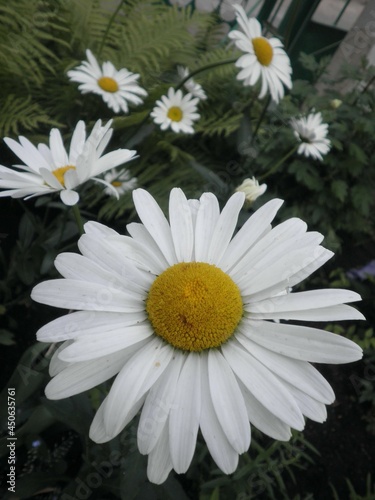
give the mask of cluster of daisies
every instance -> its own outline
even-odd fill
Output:
[[[74,205],[79,201],[78,187],[90,179],[105,185],[106,194],[118,196],[136,187],[137,181],[123,165],[135,157],[136,151],[121,149],[102,155],[111,135],[110,122],[103,127],[99,119],[86,140],[85,123],[79,122],[73,134],[69,154],[64,148],[60,132],[56,129],[51,130],[49,145],[39,144],[36,148],[25,137],[19,137],[19,143],[7,137],[4,141],[25,164],[16,166],[19,170],[0,165],[0,197],[9,196],[27,198],[57,191],[65,205]],[[268,39],[262,35],[261,24],[254,18],[248,18],[240,4],[233,7],[240,30],[232,30],[229,37],[244,54],[235,63],[241,69],[236,77],[248,86],[260,85],[259,99],[268,93],[277,104],[284,95],[284,88],[292,87],[290,61],[278,38]],[[79,90],[83,93],[93,93],[99,95],[114,113],[129,113],[129,105],[141,105],[148,92],[138,84],[140,75],[131,72],[124,68],[117,70],[109,60],[100,65],[91,51],[86,50],[87,60],[67,73],[70,80],[79,83]],[[194,124],[200,117],[197,105],[208,98],[201,85],[192,79],[187,68],[180,66],[177,69],[179,80],[177,88],[170,87],[166,95],[161,96],[150,113],[150,117],[163,131],[169,129],[175,133],[194,134]],[[313,113],[305,117],[292,119],[290,123],[299,144],[297,153],[319,160],[330,150],[330,142],[327,138],[328,125],[323,123],[321,113]],[[254,178],[248,179],[237,189],[245,191],[249,203],[265,192],[266,185],[260,186]],[[122,165],[121,171],[114,169]]]

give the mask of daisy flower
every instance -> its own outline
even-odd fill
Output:
[[[322,117],[320,112],[316,113],[312,113],[305,117],[291,120],[291,125],[293,129],[295,137],[297,138],[300,143],[297,151],[298,153],[307,157],[311,156],[313,158],[322,161],[323,159],[322,155],[324,155],[328,153],[330,149],[330,142],[326,137],[328,133],[328,124],[322,122]]]
[[[46,387],[46,396],[51,399],[61,399],[80,393],[116,375],[108,394],[97,411],[90,429],[90,438],[98,443],[107,442],[119,434],[141,409],[137,440],[140,453],[148,455],[148,476],[151,482],[163,483],[172,469],[179,473],[185,473],[192,461],[199,429],[215,462],[224,473],[232,473],[237,467],[239,454],[246,452],[250,444],[251,424],[274,439],[289,440],[292,428],[303,430],[306,416],[320,423],[326,419],[326,405],[333,402],[334,394],[329,384],[310,363],[348,363],[362,358],[361,348],[348,339],[321,329],[275,321],[280,319],[315,322],[364,318],[361,313],[344,303],[360,300],[360,295],[347,290],[326,289],[292,293],[285,293],[324,264],[333,254],[319,245],[323,238],[318,232],[306,232],[306,224],[298,218],[292,218],[271,229],[271,222],[283,201],[274,198],[253,214],[233,238],[238,216],[245,199],[244,193],[234,193],[220,213],[218,200],[212,193],[204,193],[199,200],[188,200],[179,188],[171,190],[169,202],[169,222],[151,195],[142,189],[133,190],[134,202],[141,222],[127,225],[130,236],[124,236],[96,222],[88,222],[78,244],[81,254],[61,253],[54,263],[63,278],[44,282],[33,288],[32,298],[40,303],[75,311],[51,322],[38,330],[37,339],[43,342],[63,342],[51,360],[50,371],[53,378]]]
[[[248,18],[244,10],[240,5],[235,5],[236,19],[242,31],[237,30],[230,32],[228,36],[235,41],[236,46],[245,53],[237,61],[235,65],[241,69],[236,79],[243,80],[244,85],[249,86],[253,86],[261,79],[261,90],[258,98],[263,98],[269,90],[273,100],[277,103],[284,95],[284,89],[283,85],[290,89],[292,86],[291,75],[292,71],[289,58],[283,48],[281,41],[276,38],[272,38],[268,39],[262,36],[262,30],[259,21],[255,18]]]
[[[193,96],[198,98],[200,100],[206,100],[207,96],[201,85],[197,83],[191,78],[184,83],[184,85],[185,89]],[[181,66],[177,66],[178,76],[180,77],[181,81],[185,79],[185,78],[189,76],[189,69]]]
[[[27,138],[20,136],[18,142],[10,138],[4,139],[9,148],[23,161],[25,165],[13,165],[22,171],[20,171],[0,165],[0,188],[7,190],[0,192],[0,197],[8,196],[27,199],[31,197],[58,192],[63,203],[67,205],[74,205],[78,202],[79,198],[76,188],[91,178],[116,191],[108,182],[96,177],[106,171],[129,161],[134,158],[136,151],[121,149],[102,155],[111,137],[113,131],[110,127],[111,120],[103,127],[99,119],[94,126],[90,135],[86,139],[86,127],[83,121],[78,122],[71,139],[69,153],[65,150],[61,134],[58,129],[52,129],[50,133],[49,146],[40,143],[36,148]]]
[[[176,133],[186,133],[190,134],[194,133],[193,124],[194,121],[200,118],[200,116],[197,112],[197,105],[199,101],[198,97],[193,98],[192,94],[189,93],[184,96],[181,90],[176,91],[171,87],[168,91],[168,96],[162,96],[160,100],[156,101],[156,105],[151,113],[154,122],[160,126],[163,131],[170,128]]]
[[[128,102],[137,105],[144,103],[139,96],[146,96],[147,92],[136,83],[140,75],[130,72],[124,68],[117,71],[113,64],[108,61],[103,63],[101,69],[96,59],[90,50],[86,50],[86,54],[88,61],[82,61],[82,64],[75,69],[68,71],[67,74],[71,81],[80,83],[79,88],[83,94],[90,93],[94,93],[101,96],[110,109],[117,113],[121,111],[125,113],[129,112]]]
[[[114,191],[117,192],[117,195],[120,196],[131,190],[135,189],[137,183],[137,179],[131,176],[131,173],[126,169],[120,173],[116,169],[112,169],[104,175],[104,180],[113,187],[111,188],[107,188],[104,190],[106,194],[117,197]]]

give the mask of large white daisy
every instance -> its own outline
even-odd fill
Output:
[[[307,157],[311,156],[313,158],[322,161],[323,159],[322,155],[324,155],[328,153],[330,149],[330,142],[326,137],[328,133],[328,124],[322,122],[322,117],[320,112],[316,113],[312,113],[305,117],[291,120],[291,125],[293,129],[295,137],[297,138],[300,143],[297,151],[298,153]]]
[[[242,31],[235,30],[230,32],[228,36],[235,41],[236,46],[245,53],[236,61],[236,66],[242,68],[236,78],[243,81],[244,85],[253,86],[261,79],[261,90],[258,98],[263,98],[269,90],[273,100],[277,103],[284,95],[284,86],[290,89],[292,86],[291,75],[292,71],[289,57],[283,49],[283,45],[279,39],[273,37],[269,39],[262,36],[262,29],[259,21],[255,18],[248,18],[244,10],[240,5],[235,5],[236,19]]]
[[[122,111],[127,114],[129,110],[128,102],[137,105],[142,104],[143,100],[139,96],[146,96],[147,92],[138,85],[139,74],[132,73],[124,68],[117,70],[112,63],[108,61],[103,63],[101,68],[91,51],[87,49],[86,53],[88,61],[82,61],[82,64],[75,69],[68,71],[67,74],[71,81],[80,83],[79,88],[83,94],[88,93],[94,93],[100,95],[108,106],[116,113]]]
[[[60,130],[52,129],[50,133],[49,146],[40,143],[36,148],[27,138],[20,136],[18,142],[10,138],[3,139],[11,150],[23,161],[25,165],[13,165],[22,171],[20,171],[0,165],[0,187],[6,191],[0,191],[0,197],[10,196],[14,198],[28,198],[56,192],[60,192],[60,197],[65,205],[75,205],[80,198],[76,188],[90,179],[103,183],[109,188],[116,192],[110,183],[96,177],[104,172],[117,166],[125,163],[134,158],[136,151],[121,149],[110,152],[102,156],[104,150],[110,140],[113,131],[110,127],[111,120],[104,127],[99,119],[94,126],[90,135],[86,139],[86,127],[83,121],[78,122],[71,139],[69,153],[65,150]]]
[[[189,93],[184,96],[181,90],[176,91],[173,87],[169,88],[167,96],[162,96],[160,100],[156,101],[156,105],[150,115],[155,123],[159,125],[162,130],[170,128],[176,133],[194,133],[193,122],[199,119],[200,115],[196,112],[199,100],[197,97],[193,98],[192,94]]]
[[[320,329],[280,322],[274,320],[323,321],[363,319],[362,313],[344,303],[360,300],[359,295],[348,290],[328,289],[286,293],[334,255],[320,245],[323,238],[319,233],[306,231],[306,224],[300,219],[292,218],[271,229],[271,222],[283,201],[271,200],[252,215],[237,234],[233,235],[245,196],[235,192],[221,212],[214,194],[204,193],[199,200],[188,200],[178,188],[171,190],[168,221],[152,196],[142,189],[133,191],[134,202],[141,222],[127,225],[130,236],[123,236],[101,224],[88,222],[78,244],[81,254],[61,253],[55,263],[63,278],[42,283],[33,288],[32,298],[41,303],[77,311],[54,320],[40,329],[36,337],[43,342],[63,342],[51,361],[50,372],[53,377],[46,388],[46,397],[53,399],[65,398],[89,389],[117,374],[109,393],[100,406],[91,425],[90,436],[97,443],[107,442],[120,433],[139,411],[138,444],[140,452],[148,455],[148,477],[154,483],[163,483],[172,468],[183,474],[191,464],[199,428],[214,460],[223,472],[231,473],[236,469],[239,454],[246,452],[250,444],[251,424],[274,439],[289,440],[292,428],[303,430],[306,416],[321,423],[326,419],[326,405],[333,402],[334,394],[329,384],[309,362],[346,363],[361,359],[362,349],[348,339]]]

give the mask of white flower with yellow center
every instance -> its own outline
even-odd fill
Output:
[[[168,96],[162,96],[160,100],[156,101],[156,105],[150,115],[155,123],[159,125],[162,130],[170,128],[176,133],[186,133],[190,134],[194,133],[193,122],[199,119],[200,115],[196,112],[199,100],[196,96],[195,98],[189,93],[184,96],[181,90],[175,91],[172,87],[168,89]]]
[[[115,192],[114,188],[108,183],[97,177],[97,176],[110,169],[127,162],[135,156],[136,151],[121,149],[102,155],[111,137],[113,131],[110,127],[111,121],[104,126],[101,125],[101,120],[97,120],[90,135],[86,139],[86,127],[83,121],[78,122],[71,139],[69,154],[64,147],[62,137],[58,129],[52,129],[50,133],[49,146],[40,143],[36,148],[26,137],[19,137],[19,142],[9,138],[4,139],[9,148],[23,161],[25,165],[15,165],[20,171],[0,165],[0,189],[6,189],[6,191],[0,191],[0,197],[10,196],[14,198],[27,198],[58,192],[63,203],[67,205],[75,205],[80,198],[76,188],[90,179],[104,184]]]
[[[312,113],[305,117],[291,120],[291,125],[293,129],[295,137],[297,138],[300,143],[297,151],[298,153],[307,157],[311,156],[313,158],[322,161],[324,155],[328,153],[330,149],[330,142],[326,137],[328,133],[328,124],[322,122],[322,117],[320,112],[316,113]]]
[[[259,182],[253,177],[252,179],[248,178],[243,181],[235,190],[237,192],[243,192],[245,195],[246,202],[249,204],[253,203],[257,198],[264,194],[267,188],[266,184],[259,185]]]
[[[112,169],[104,175],[104,179],[107,183],[111,185],[111,188],[106,188],[105,191],[106,194],[117,197],[114,191],[120,196],[131,190],[135,189],[137,184],[137,178],[132,177],[130,172],[126,169],[120,173],[116,169]]]
[[[240,5],[235,5],[236,19],[242,31],[235,30],[230,32],[228,36],[235,41],[236,46],[245,53],[236,61],[236,66],[242,68],[236,78],[243,81],[244,85],[253,86],[261,79],[261,90],[258,98],[263,98],[269,91],[272,98],[277,104],[284,95],[284,86],[290,89],[292,86],[291,75],[292,71],[289,58],[283,49],[283,45],[279,39],[275,38],[268,39],[262,36],[262,30],[259,21],[255,18],[248,18],[244,10]]]
[[[207,96],[201,85],[197,83],[191,78],[189,78],[184,84],[185,89],[193,96],[198,98],[200,100],[206,100]],[[189,76],[189,72],[188,68],[180,66],[177,67],[178,74],[181,80],[181,81],[188,77]]]
[[[360,295],[347,290],[331,289],[286,293],[334,255],[320,245],[323,238],[318,232],[307,232],[306,224],[298,218],[289,219],[272,229],[270,225],[283,201],[274,199],[255,212],[233,238],[239,213],[246,197],[243,193],[234,193],[220,213],[218,201],[212,193],[204,193],[199,200],[188,200],[180,189],[174,188],[169,197],[169,222],[152,196],[140,188],[132,193],[141,222],[127,225],[130,236],[123,236],[101,224],[88,222],[78,244],[81,254],[61,253],[54,264],[64,278],[41,283],[32,290],[32,297],[36,302],[77,311],[54,320],[40,329],[36,337],[43,342],[63,342],[51,360],[50,371],[53,378],[45,389],[49,399],[61,399],[80,393],[116,376],[91,425],[90,438],[102,444],[117,436],[139,411],[138,444],[140,452],[148,455],[148,476],[151,482],[162,483],[172,468],[179,473],[185,473],[193,457],[199,428],[214,460],[225,474],[236,470],[239,455],[250,446],[251,424],[274,439],[289,440],[292,428],[303,430],[306,416],[321,423],[326,419],[326,405],[333,402],[334,394],[329,384],[310,363],[348,363],[362,358],[362,349],[348,339],[321,329],[274,320],[323,321],[363,319],[362,313],[344,303],[360,300]]]
[[[112,63],[108,61],[103,63],[101,68],[91,51],[87,49],[86,53],[88,61],[82,61],[82,64],[75,69],[68,71],[67,74],[71,81],[80,83],[79,88],[83,94],[90,93],[94,93],[101,96],[110,109],[117,113],[121,111],[125,113],[129,111],[128,102],[137,105],[142,104],[143,100],[139,96],[147,96],[147,92],[138,85],[139,74],[132,73],[124,68],[117,70]]]

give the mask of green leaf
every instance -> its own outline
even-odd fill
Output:
[[[5,329],[0,329],[0,344],[9,346],[12,345],[16,344],[15,340],[14,339],[14,334],[11,332]]]
[[[332,192],[335,196],[337,198],[342,202],[346,199],[348,191],[348,186],[346,182],[342,180],[334,180],[331,184],[331,188]]]

